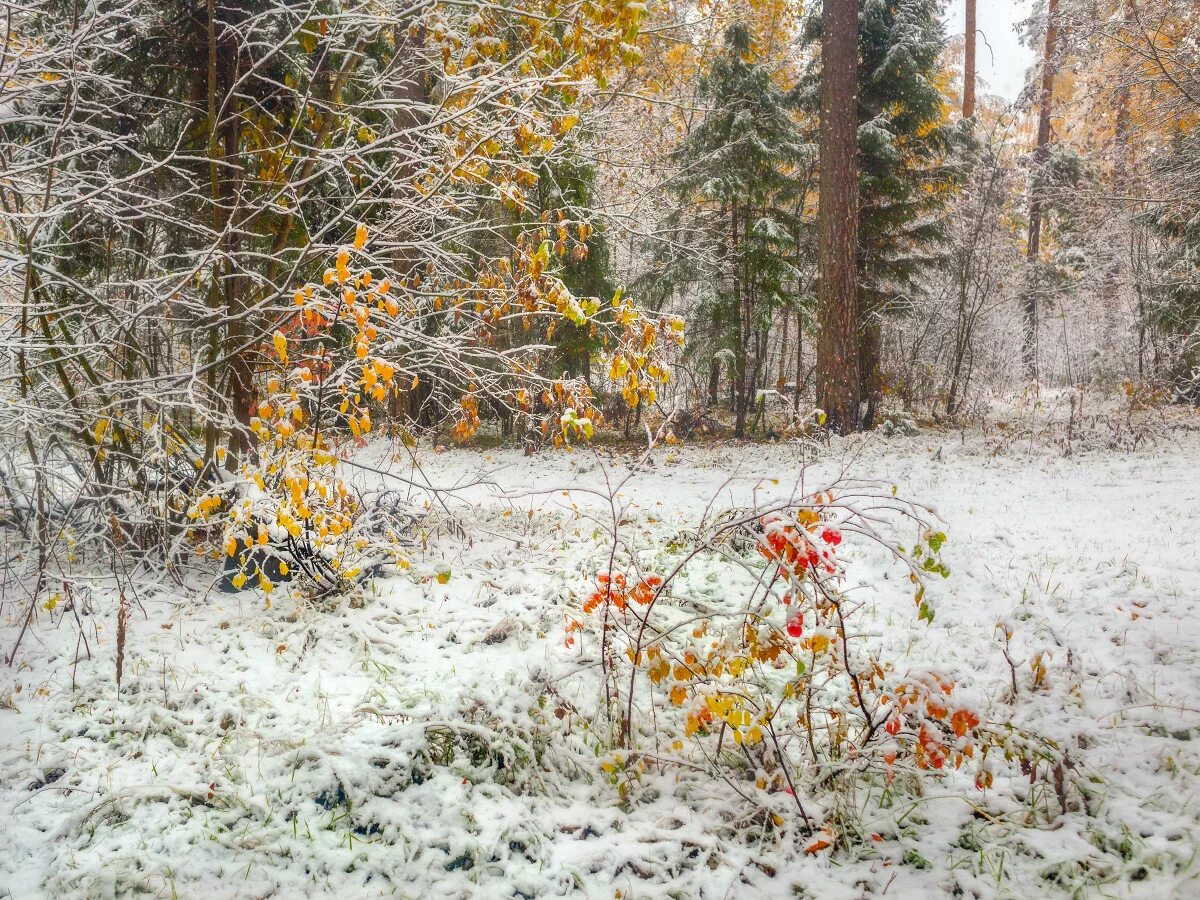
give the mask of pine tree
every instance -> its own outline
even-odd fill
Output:
[[[728,359],[737,437],[744,437],[748,416],[763,382],[767,340],[773,315],[800,303],[795,255],[800,222],[798,205],[804,194],[804,165],[813,156],[788,108],[787,99],[763,63],[752,58],[751,41],[745,26],[735,25],[726,32],[724,50],[713,62],[700,87],[707,113],[672,155],[680,170],[669,186],[682,208],[666,223],[673,240],[661,243],[651,279],[662,290],[694,290],[702,302],[690,328],[693,346],[703,348],[711,363],[710,397],[716,399],[721,359]]]
[[[859,401],[866,403],[862,426],[869,429],[882,396],[882,326],[886,316],[900,314],[917,302],[923,289],[921,275],[941,261],[940,246],[945,237],[947,206],[964,176],[965,151],[970,147],[970,125],[952,124],[945,90],[950,75],[940,66],[945,37],[939,0],[861,0],[859,22],[858,109],[858,226],[856,264],[858,279]],[[815,104],[817,74],[812,70],[800,87],[800,100],[811,109]],[[808,43],[821,39],[821,20],[810,16],[804,33]]]
[[[854,103],[857,92],[858,73],[854,64],[856,40],[860,27],[856,0],[825,0],[819,21],[822,45],[820,85],[820,139],[821,161],[819,218],[820,320],[817,373],[817,403],[825,410],[830,428],[841,433],[858,430],[860,423],[857,387],[860,377],[857,349],[858,297],[855,257],[858,244],[858,201]]]

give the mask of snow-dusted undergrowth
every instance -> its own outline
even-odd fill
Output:
[[[457,492],[449,510],[471,524],[465,537],[439,534],[411,570],[330,611],[249,592],[233,596],[143,584],[130,628],[124,686],[118,699],[112,674],[116,604],[99,584],[78,611],[92,652],[78,661],[74,612],[42,613],[13,668],[0,674],[0,897],[346,897],[745,896],[814,897],[1043,896],[1080,889],[1118,896],[1170,897],[1200,895],[1200,540],[1200,440],[1184,434],[1128,454],[988,456],[981,440],[929,434],[847,444],[811,465],[804,478],[811,488],[836,476],[852,453],[854,475],[880,479],[937,508],[951,540],[942,553],[954,576],[935,587],[939,615],[932,626],[916,623],[901,573],[888,568],[881,552],[849,548],[850,585],[865,602],[871,642],[956,677],[990,710],[1066,747],[1087,801],[1065,816],[1018,777],[998,777],[994,790],[980,794],[957,782],[937,783],[864,826],[882,838],[850,853],[805,855],[800,841],[755,840],[748,828],[734,832],[726,796],[671,770],[647,776],[632,805],[623,805],[600,769],[596,742],[569,709],[595,702],[599,681],[564,643],[564,614],[575,614],[605,551],[594,497],[569,488],[599,487],[631,459],[585,450],[524,458],[515,452],[427,454],[425,476],[441,485],[489,480]],[[626,527],[649,545],[691,528],[707,505],[736,505],[793,488],[802,466],[796,446],[662,449],[624,491]],[[17,604],[3,606],[5,644],[15,635]],[[1057,819],[1026,828],[1028,811],[1050,809]],[[1030,663],[1040,657],[1047,673],[1036,689]],[[724,582],[713,572],[709,590],[719,599]],[[1012,630],[1007,649],[998,636],[998,621]]]

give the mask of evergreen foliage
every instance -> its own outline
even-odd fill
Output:
[[[672,291],[692,292],[699,303],[690,328],[694,349],[712,359],[710,393],[715,401],[720,361],[728,358],[738,437],[744,435],[747,415],[763,380],[762,365],[768,331],[776,313],[809,303],[798,289],[802,278],[796,261],[803,225],[802,208],[815,151],[795,121],[787,96],[776,84],[769,69],[753,58],[750,37],[743,25],[733,25],[726,33],[723,53],[715,58],[700,87],[706,113],[672,155],[679,172],[669,186],[681,206],[668,223],[669,241],[662,242],[652,279],[660,294]]]

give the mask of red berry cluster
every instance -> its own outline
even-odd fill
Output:
[[[776,562],[784,574],[796,579],[803,579],[810,571],[814,572],[821,568],[830,575],[836,571],[833,549],[842,542],[842,533],[831,527],[824,527],[819,534],[819,540],[825,545],[820,547],[812,534],[819,520],[814,513],[809,512],[811,519],[807,524],[801,516],[795,521],[784,521],[770,517],[763,519],[764,537],[758,547],[759,553],[769,560]]]

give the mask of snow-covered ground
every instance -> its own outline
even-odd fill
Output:
[[[92,657],[79,646],[75,611],[42,612],[14,667],[0,672],[0,897],[547,897],[809,897],[1050,896],[1073,890],[1107,896],[1200,897],[1200,436],[1185,432],[1131,452],[986,454],[984,439],[954,433],[847,441],[815,460],[795,445],[662,448],[622,491],[627,525],[645,542],[664,541],[694,524],[704,510],[790,490],[802,473],[809,489],[847,469],[935,507],[951,540],[942,554],[954,574],[935,588],[937,620],[920,624],[879,552],[851,547],[848,567],[882,646],[953,674],[993,709],[1065,747],[1089,796],[1086,808],[1025,828],[1016,778],[985,794],[934,781],[866,848],[807,856],[796,840],[731,841],[720,835],[717,795],[681,791],[666,772],[632,804],[621,804],[576,716],[556,716],[560,693],[583,698],[598,688],[563,641],[564,615],[575,613],[606,548],[593,515],[604,511],[592,489],[620,476],[634,456],[587,449],[525,457],[513,451],[422,453],[423,476],[439,486],[459,486],[448,507],[468,528],[439,528],[407,573],[376,583],[363,599],[323,610],[249,591],[233,596],[145,583],[131,624],[123,690],[114,685],[115,601],[98,586],[79,615]],[[1011,674],[995,626],[1008,622],[1020,699],[1010,705]],[[8,603],[0,636],[7,648],[15,638],[19,605]],[[1040,653],[1048,666],[1044,686],[1034,689],[1029,664]]]

